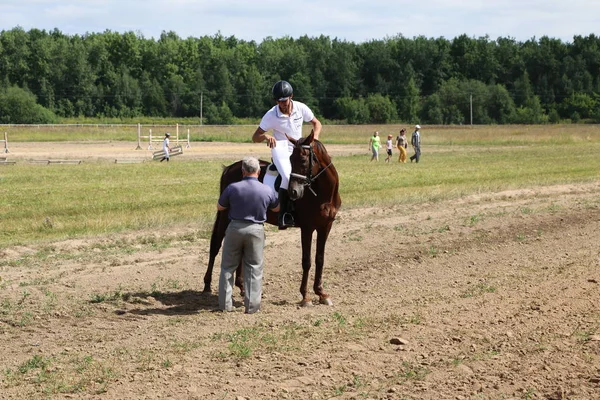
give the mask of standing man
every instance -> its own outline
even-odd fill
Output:
[[[244,300],[245,312],[249,314],[259,311],[260,307],[262,290],[263,256],[265,241],[264,223],[266,219],[267,209],[279,212],[279,205],[275,192],[269,187],[258,181],[260,170],[259,161],[253,157],[245,157],[242,161],[242,181],[230,184],[225,189],[218,200],[217,207],[219,211],[229,209],[230,222],[226,231],[222,251],[222,259],[219,283],[219,310],[232,311],[232,291],[234,280],[234,273],[242,260],[243,266],[245,296]]]
[[[411,145],[412,145],[415,152],[414,156],[410,156],[411,164],[414,159],[418,164],[420,158],[421,152],[420,145],[421,147],[420,134],[419,130],[420,131],[421,128],[419,124],[415,125],[415,130],[412,135],[411,138]]]
[[[290,209],[290,204],[288,192],[289,179],[291,172],[291,166],[290,157],[294,147],[288,140],[286,135],[294,139],[301,139],[303,122],[311,122],[314,135],[314,139],[318,140],[322,126],[320,122],[314,115],[311,109],[306,105],[298,101],[293,101],[293,89],[290,83],[284,80],[276,82],[272,89],[273,99],[278,103],[265,113],[258,127],[252,137],[253,142],[258,143],[266,141],[271,150],[272,158],[282,178],[278,195],[280,207],[278,222],[280,230],[295,225]],[[272,135],[268,135],[267,131],[272,131]]]
[[[170,156],[169,154],[170,150],[171,150],[169,145],[170,141],[170,133],[166,132],[168,133],[165,133],[165,138],[163,141],[163,149],[164,155],[160,162],[167,160],[167,162],[169,162]]]

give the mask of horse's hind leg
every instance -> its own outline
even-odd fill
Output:
[[[244,283],[243,270],[242,263],[241,261],[236,271],[235,278],[235,286],[237,286],[240,290],[240,294],[243,298],[244,297],[245,293],[244,287]]]
[[[214,264],[217,256],[221,247],[222,242],[224,237],[224,233],[228,223],[227,219],[225,217],[225,226],[222,226],[223,219],[220,212],[217,213],[211,236],[209,252],[209,260],[207,269],[204,278],[204,287],[203,291],[210,294],[211,290],[212,273],[214,268]]]
[[[325,246],[331,226],[331,223],[325,228],[317,230],[317,243],[315,259],[315,270],[314,291],[319,297],[319,304],[333,305],[329,295],[323,290],[323,285],[322,278],[324,262]]]

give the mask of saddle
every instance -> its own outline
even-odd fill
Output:
[[[279,173],[275,164],[272,163],[267,166],[263,180],[263,184],[265,184],[273,189],[277,194],[281,184],[282,179]]]

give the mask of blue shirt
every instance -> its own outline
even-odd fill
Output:
[[[233,183],[228,185],[219,198],[218,202],[221,206],[229,209],[229,218],[232,220],[241,220],[258,223],[264,223],[266,219],[267,210],[274,208],[279,204],[275,193],[270,187],[259,182],[257,178],[253,177],[245,177],[242,181]]]

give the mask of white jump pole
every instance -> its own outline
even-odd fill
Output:
[[[190,141],[190,130],[188,127],[187,132],[187,143],[186,148],[191,148]]]
[[[152,129],[149,129],[149,143],[148,150],[153,150],[152,141]]]

